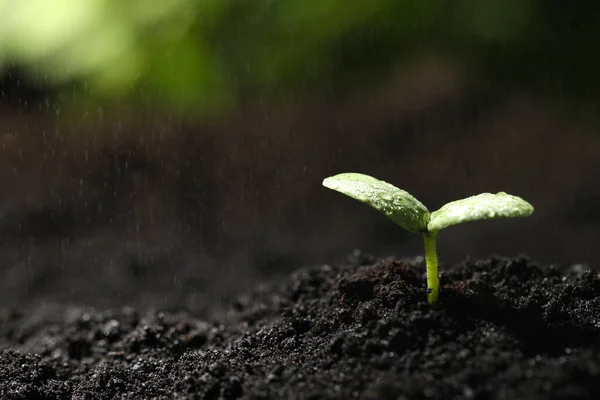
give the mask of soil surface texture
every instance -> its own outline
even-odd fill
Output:
[[[562,271],[550,266],[537,266],[525,257],[470,260],[442,268],[440,305],[433,308],[426,303],[424,263],[421,258],[403,260],[379,259],[357,252],[339,263],[305,268],[278,282],[260,286],[227,302],[214,301],[207,315],[199,317],[182,310],[137,310],[132,308],[97,310],[83,307],[42,304],[30,310],[0,309],[0,399],[9,399],[343,399],[560,399],[595,398],[600,392],[600,280],[598,273],[579,264]]]

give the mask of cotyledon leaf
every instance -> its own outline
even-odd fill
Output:
[[[448,203],[436,211],[431,213],[428,229],[431,232],[440,230],[460,223],[485,219],[520,217],[525,217],[533,214],[534,208],[531,204],[519,197],[502,192],[496,194],[484,193]]]
[[[429,221],[429,212],[423,204],[407,192],[396,187],[388,183],[367,175],[356,173],[342,173],[325,179],[322,184],[326,187],[344,194],[368,205],[376,209],[385,215],[393,221],[408,231],[418,233],[427,231],[427,225]]]

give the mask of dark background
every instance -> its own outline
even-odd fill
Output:
[[[451,228],[440,235],[439,251],[442,264],[493,254],[512,256],[523,252],[543,265],[584,263],[598,269],[600,170],[597,102],[600,94],[600,5],[596,2],[497,0],[485,2],[296,0],[128,2],[83,2],[72,0],[41,1],[0,3],[0,306],[63,302],[102,306],[184,307],[198,312],[249,287],[288,273],[301,265],[333,262],[357,248],[382,256],[412,256],[423,252],[420,237],[407,233],[371,209],[320,186],[324,176],[350,171],[367,173],[406,189],[434,210],[449,201],[484,191],[506,191],[527,199],[537,208],[532,218],[475,223]]]

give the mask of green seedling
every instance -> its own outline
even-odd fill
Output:
[[[439,231],[451,226],[471,221],[498,218],[523,217],[531,215],[535,209],[531,204],[519,197],[502,192],[496,194],[484,193],[448,203],[436,211],[430,213],[426,207],[409,193],[390,184],[367,175],[356,173],[343,173],[324,179],[323,186],[342,193],[374,208],[408,231],[421,234],[424,240],[427,275],[428,300],[431,305],[437,303],[439,296],[438,262],[436,248],[436,240]]]

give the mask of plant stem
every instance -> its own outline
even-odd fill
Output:
[[[425,253],[427,274],[428,302],[431,304],[435,304],[438,302],[439,292],[438,269],[438,262],[436,248],[437,231],[426,233],[423,234],[425,249]]]

